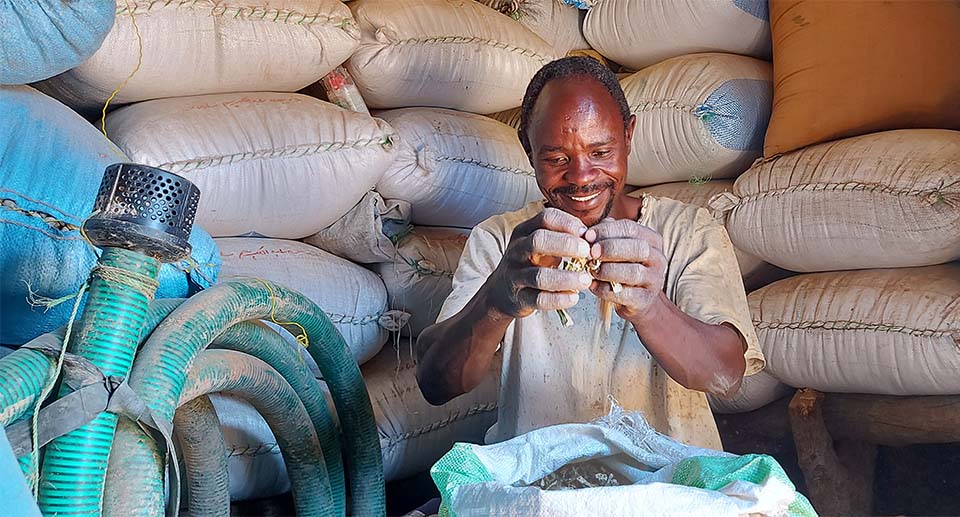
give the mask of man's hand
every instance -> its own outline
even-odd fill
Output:
[[[591,257],[602,261],[599,270],[594,273],[595,280],[589,288],[597,297],[614,303],[618,314],[625,320],[637,323],[658,300],[662,293],[666,272],[666,259],[662,250],[662,236],[655,231],[634,221],[626,219],[616,220],[607,218],[588,230],[584,237],[591,245]],[[614,293],[609,282],[619,282],[623,288],[620,292]]]
[[[567,271],[556,269],[560,257],[588,258],[591,246],[582,237],[587,230],[578,218],[555,208],[546,208],[543,212],[517,226],[514,230],[501,262],[491,277],[491,300],[498,311],[512,318],[522,318],[538,310],[551,310],[571,308],[579,299],[578,293],[590,286],[593,279],[588,273]]]

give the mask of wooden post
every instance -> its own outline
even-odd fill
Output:
[[[806,480],[809,498],[815,509],[822,515],[871,515],[873,474],[876,457],[876,445],[863,441],[847,440],[838,444],[841,448],[835,449],[834,440],[827,428],[823,413],[824,394],[810,389],[803,389],[796,393],[789,405],[789,418],[797,454],[798,462]]]

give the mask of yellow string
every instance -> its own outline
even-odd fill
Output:
[[[138,45],[138,60],[135,68],[110,95],[103,106],[101,114],[101,131],[105,138],[109,139],[105,127],[105,120],[108,107],[110,103],[114,98],[127,84],[141,68],[143,55],[143,44],[139,28],[135,19],[134,11],[130,7],[129,0],[124,0],[132,24],[134,29]],[[112,148],[113,152],[123,160],[126,158],[115,148]]]
[[[39,465],[38,456],[39,452],[38,419],[40,408],[43,402],[49,395],[56,383],[61,373],[66,351],[68,347],[74,322],[77,316],[83,295],[89,284],[84,282],[76,294],[76,298],[71,315],[68,321],[65,335],[63,340],[53,376],[49,384],[45,386],[35,404],[31,420],[32,436],[32,444],[30,460],[31,464],[31,477],[30,482],[34,498],[38,498],[39,482]]]
[[[275,316],[276,312],[276,297],[272,288],[268,282],[258,278],[253,279],[263,284],[267,289],[269,293],[271,304],[271,313],[270,318],[273,323],[283,327],[290,326],[294,326],[300,330],[300,334],[295,335],[296,342],[305,349],[309,347],[309,341],[305,327],[296,322],[282,322],[277,320]],[[300,352],[299,347],[297,352]]]

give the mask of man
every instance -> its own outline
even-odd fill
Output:
[[[763,366],[734,252],[724,229],[702,209],[667,199],[625,196],[628,157],[636,120],[613,73],[591,58],[573,57],[551,62],[536,74],[524,95],[519,136],[546,200],[484,221],[472,231],[437,323],[418,336],[418,382],[427,401],[439,405],[476,387],[498,361],[502,363],[498,421],[487,437],[487,443],[505,440],[540,427],[562,423],[588,421],[607,413],[609,395],[627,410],[640,410],[658,431],[689,444],[717,449],[722,445],[704,393],[723,396],[735,393],[744,376],[758,372]],[[557,269],[562,257],[600,259],[600,268],[591,273]],[[597,331],[601,299],[615,304],[610,332]],[[565,328],[558,317],[557,311],[564,308],[575,323]]]

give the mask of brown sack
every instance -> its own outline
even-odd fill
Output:
[[[709,202],[713,210],[727,213],[725,225],[734,247],[787,270],[806,272],[887,267],[909,267],[931,265],[960,259],[960,131],[913,129],[884,132],[816,145],[759,162],[737,179],[732,192],[720,193]]]
[[[953,0],[838,1],[770,0],[774,64],[774,109],[766,134],[764,155],[768,157],[820,142],[892,129],[919,128],[960,129],[960,2]]]

